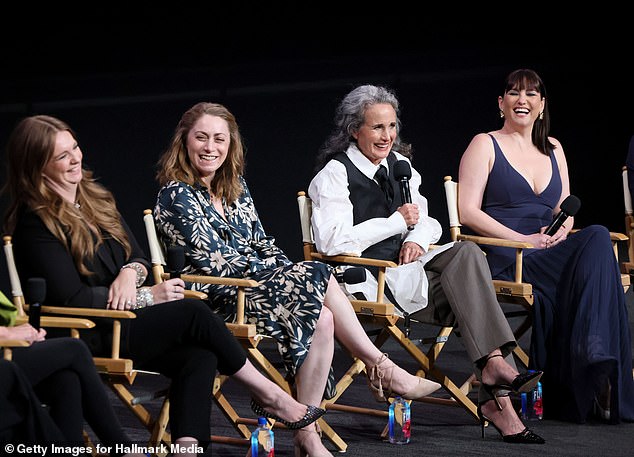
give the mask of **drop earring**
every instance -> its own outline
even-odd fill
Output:
[[[542,120],[543,120],[544,115],[543,111],[539,113],[539,119]]]
[[[499,112],[500,118],[504,118],[505,116],[503,111],[501,109]]]

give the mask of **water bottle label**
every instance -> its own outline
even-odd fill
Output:
[[[402,426],[403,437],[407,439],[409,442],[409,440],[411,436],[411,422],[409,418],[409,416]]]
[[[542,400],[541,398],[537,398],[534,403],[533,406],[534,413],[537,418],[541,419],[543,416],[543,411]]]
[[[274,457],[274,452],[273,441],[270,436],[270,432],[266,431],[266,433],[261,432],[259,437],[260,445],[265,452],[264,457]]]

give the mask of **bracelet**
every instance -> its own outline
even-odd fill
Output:
[[[147,273],[143,265],[137,262],[132,262],[122,266],[120,270],[128,268],[135,270],[136,274],[136,287],[140,287],[145,281],[147,277]]]
[[[151,291],[151,287],[146,286],[141,288],[137,289],[136,296],[136,304],[130,309],[139,309],[152,306],[154,305],[153,295]]]

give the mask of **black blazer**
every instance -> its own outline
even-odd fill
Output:
[[[144,264],[150,273],[150,266],[141,248],[126,223],[121,220],[131,242],[132,254],[126,258],[123,246],[111,238],[107,238],[99,248],[96,257],[88,266],[94,275],[84,275],[80,274],[69,251],[48,229],[38,215],[29,209],[19,214],[13,237],[15,260],[19,275],[22,281],[32,277],[43,277],[46,281],[46,297],[44,303],[51,306],[59,306],[105,308],[109,287],[116,277],[124,264],[135,261]]]
[[[19,213],[17,224],[12,237],[16,266],[23,283],[29,278],[36,277],[44,278],[46,282],[46,297],[43,304],[51,306],[84,307],[106,309],[109,286],[116,277],[124,264],[135,261],[144,264],[150,273],[150,264],[145,257],[143,251],[126,223],[122,220],[123,225],[128,235],[132,249],[131,255],[126,258],[123,246],[111,238],[107,238],[98,250],[94,260],[87,265],[94,275],[84,275],[80,274],[69,251],[48,229],[38,215],[30,210],[24,210]],[[97,327],[95,331],[81,331],[81,337],[95,355],[107,355],[110,346],[112,327],[110,319],[93,318]],[[129,320],[123,319],[122,324],[122,350],[126,350]],[[50,329],[48,333],[50,337],[67,336],[67,331],[63,332]]]

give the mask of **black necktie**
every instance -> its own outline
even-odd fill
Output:
[[[380,165],[374,176],[374,178],[378,183],[383,191],[386,197],[388,204],[392,203],[394,195],[393,193],[393,189],[390,182],[389,182],[387,170],[385,166]]]

